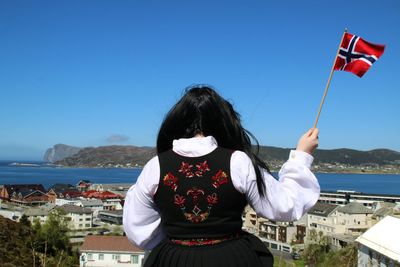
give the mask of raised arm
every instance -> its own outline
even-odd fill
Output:
[[[310,170],[313,159],[311,154],[318,145],[318,129],[311,129],[300,138],[296,150],[291,150],[288,161],[282,167],[279,173],[279,180],[277,180],[271,175],[267,171],[263,171],[266,188],[265,196],[261,196],[258,192],[255,172],[251,161],[245,153],[237,151],[232,155],[231,163],[232,167],[232,175],[236,183],[236,188],[240,191],[246,194],[249,203],[256,212],[261,216],[272,220],[283,221],[290,221],[297,220],[312,207],[313,207],[319,198],[320,188],[319,184],[314,174]]]

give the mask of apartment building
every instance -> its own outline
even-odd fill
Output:
[[[93,216],[93,212],[89,209],[84,208],[74,205],[67,205],[69,204],[58,207],[65,213],[64,217],[68,222],[68,227],[72,230],[80,230],[87,229],[92,227]]]

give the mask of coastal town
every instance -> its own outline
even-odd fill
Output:
[[[242,217],[243,221],[243,230],[258,236],[277,257],[286,255],[288,262],[294,264],[304,256],[308,245],[319,241],[323,238],[331,250],[338,250],[354,244],[357,248],[357,254],[358,266],[400,266],[400,253],[398,249],[398,240],[400,240],[400,195],[390,195],[368,194],[342,190],[335,192],[321,192],[319,200],[313,208],[299,220],[294,222],[276,222],[258,216],[250,207],[246,207]],[[67,225],[69,241],[79,254],[79,266],[128,266],[135,267],[142,266],[145,259],[146,252],[135,246],[127,240],[122,227],[124,198],[132,184],[96,184],[86,180],[81,180],[76,185],[66,184],[56,184],[46,189],[40,184],[5,184],[0,186],[0,216],[16,222],[27,220],[32,224],[45,224],[51,214],[59,213]]]

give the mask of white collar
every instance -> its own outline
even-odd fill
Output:
[[[180,155],[190,157],[197,157],[205,155],[211,152],[215,149],[216,149],[218,145],[216,140],[213,136],[208,136],[206,137],[182,138],[177,140],[173,140],[173,151]]]

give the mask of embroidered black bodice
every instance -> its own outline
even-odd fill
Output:
[[[207,155],[196,157],[185,157],[177,154],[171,150],[158,155],[160,166],[160,179],[157,191],[154,197],[154,200],[160,213],[163,226],[168,237],[177,238],[196,238],[217,237],[241,232],[242,222],[241,216],[246,203],[245,195],[237,191],[232,182],[230,174],[230,160],[233,151],[219,147]]]

